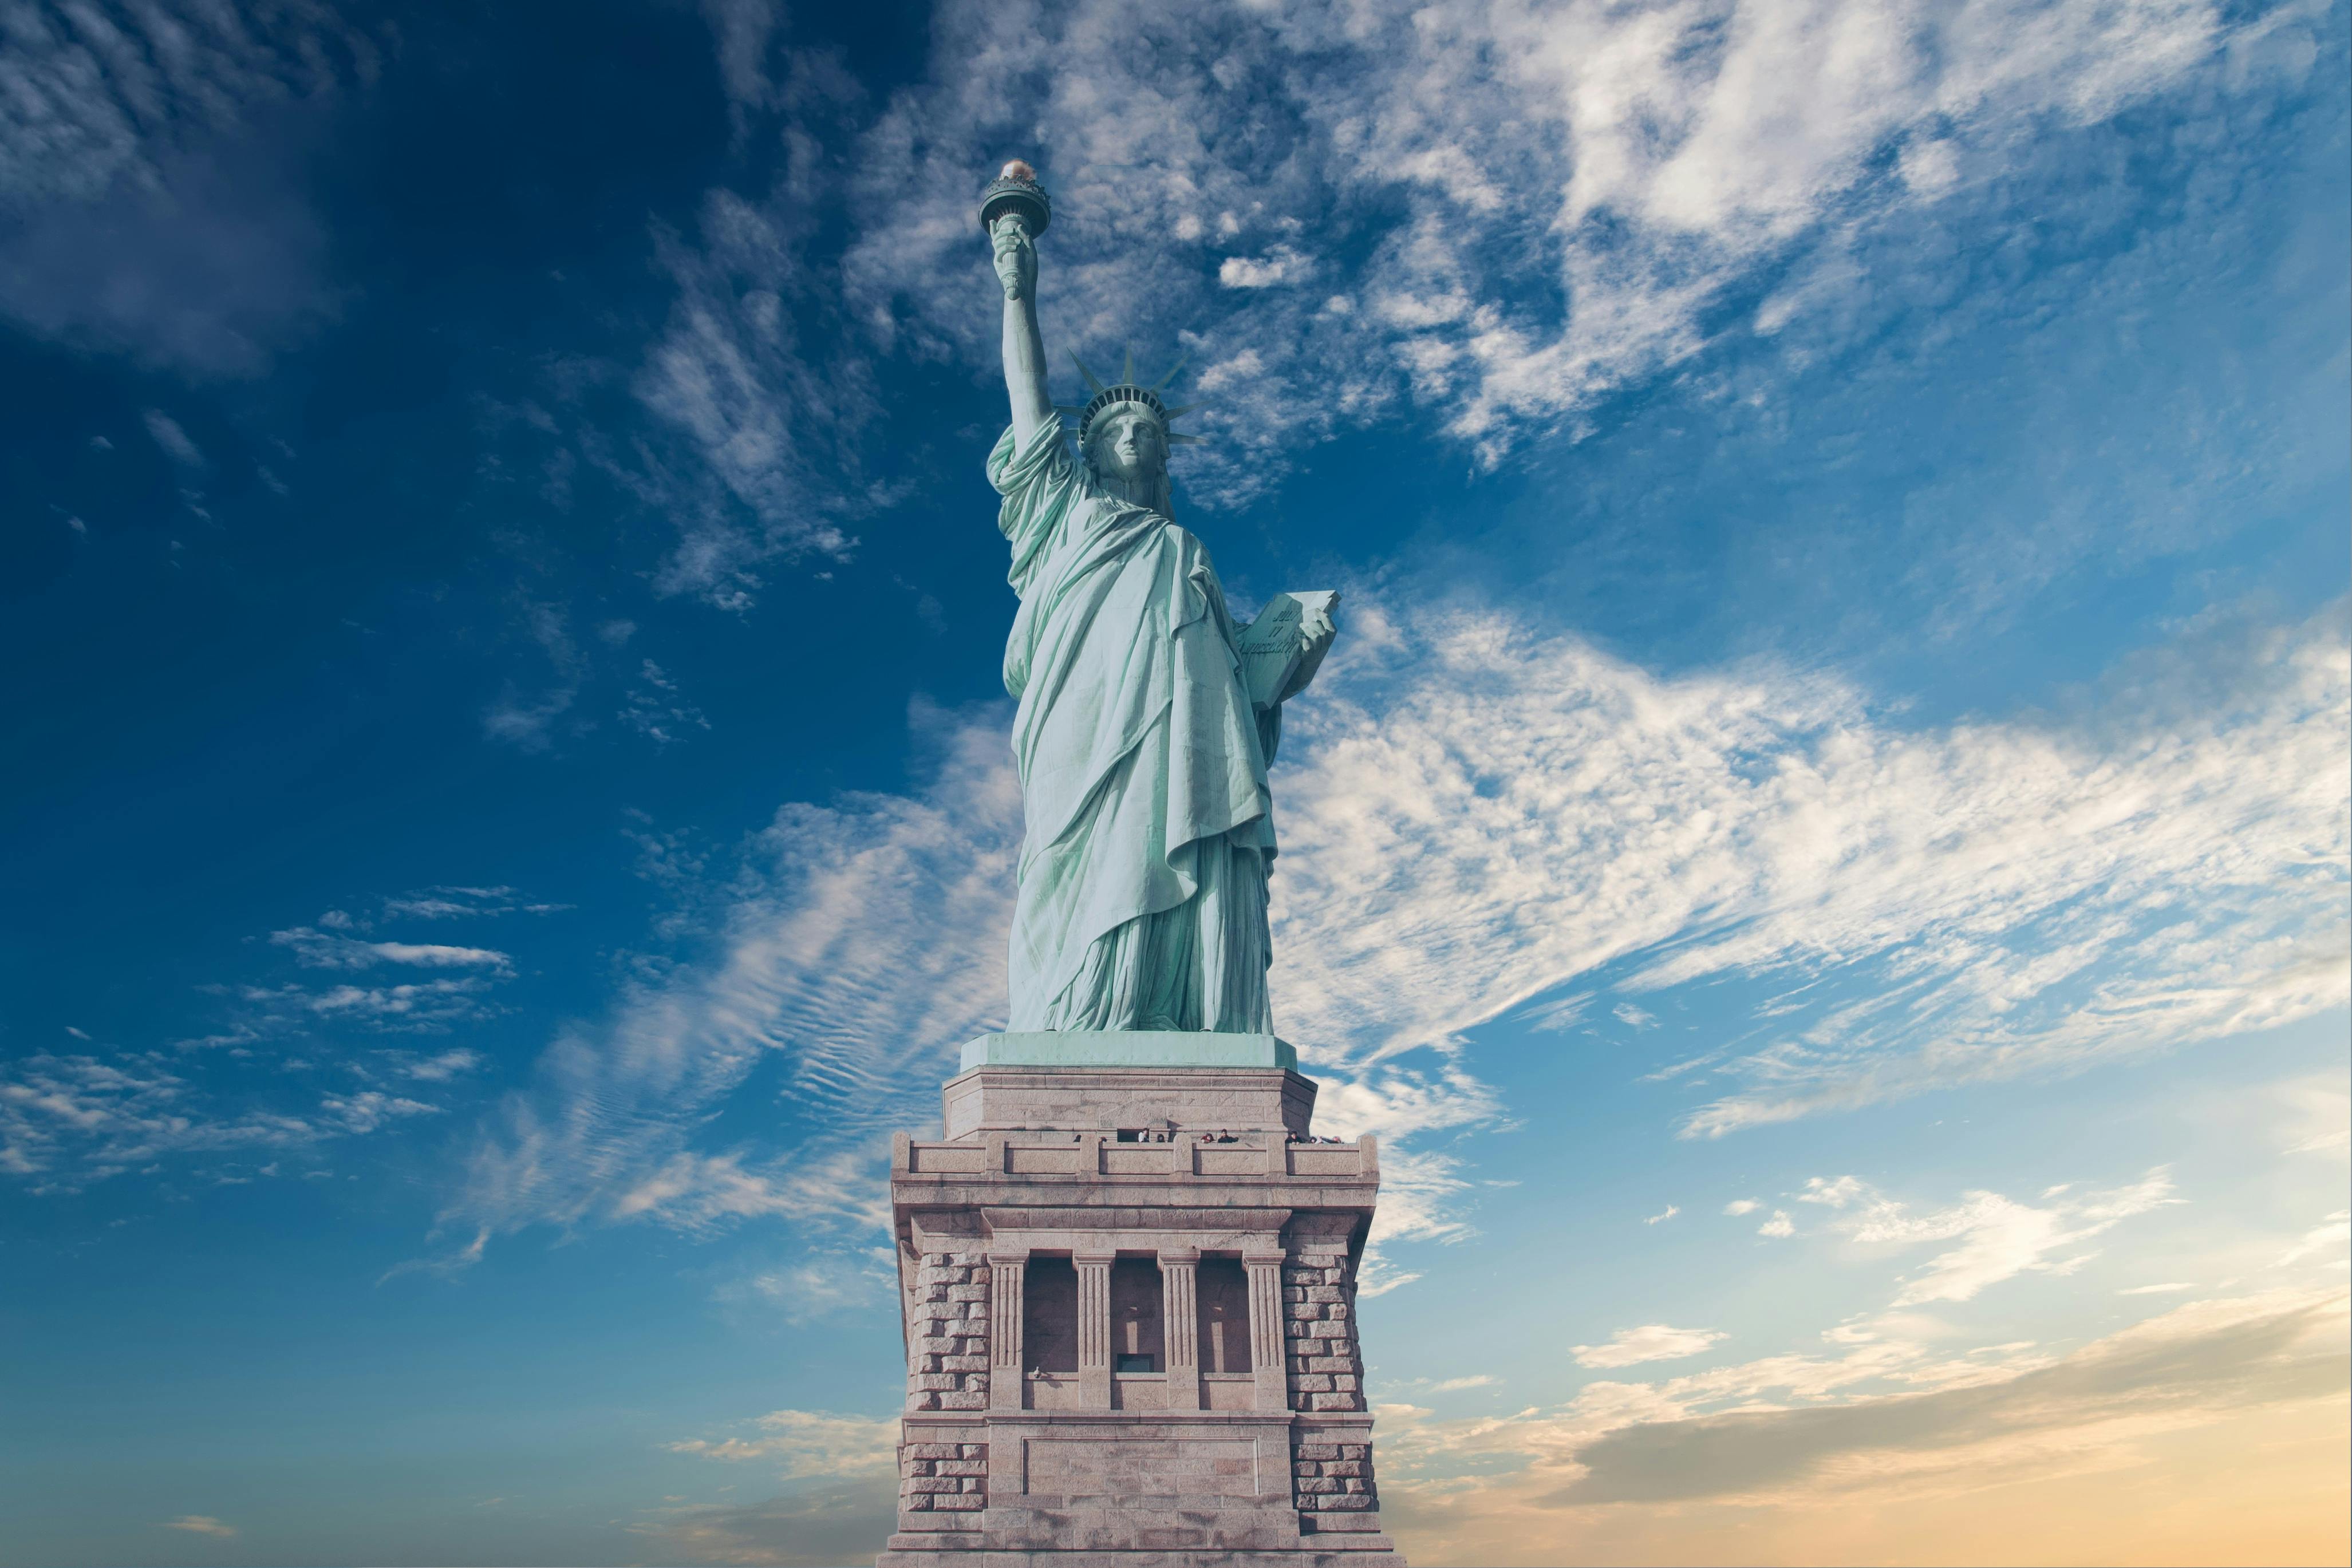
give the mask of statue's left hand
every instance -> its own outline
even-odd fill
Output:
[[[1336,622],[1328,608],[1316,608],[1304,616],[1299,627],[1300,659],[1279,700],[1286,701],[1305,689],[1313,679],[1336,637]]]

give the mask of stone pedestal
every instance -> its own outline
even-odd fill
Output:
[[[1307,1132],[1316,1086],[1295,1071],[1288,1047],[1266,1036],[1113,1035],[1090,1063],[1078,1037],[989,1036],[965,1050],[965,1071],[945,1087],[945,1140],[896,1139],[891,1175],[908,1366],[898,1523],[879,1568],[1403,1568],[1380,1521],[1355,1313],[1355,1276],[1379,1186],[1375,1142],[1317,1143]]]

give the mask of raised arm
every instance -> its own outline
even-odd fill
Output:
[[[1015,443],[1024,448],[1038,427],[1059,419],[1048,394],[1044,350],[1035,303],[1037,253],[1026,219],[1017,214],[1005,214],[995,220],[991,230],[996,271],[1003,288],[1003,357]]]

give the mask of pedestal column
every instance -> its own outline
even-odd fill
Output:
[[[1275,1253],[1244,1255],[1244,1260],[1247,1275],[1252,1355],[1255,1391],[1255,1407],[1262,1412],[1288,1409],[1288,1397],[1282,1289],[1283,1253]]]
[[[1077,1279],[1077,1357],[1080,1391],[1084,1408],[1108,1410],[1111,1406],[1111,1335],[1109,1278],[1115,1254],[1079,1254],[1073,1258]]]
[[[1166,1354],[1166,1406],[1172,1410],[1199,1410],[1202,1406],[1200,1368],[1198,1363],[1197,1249],[1161,1249],[1158,1256],[1163,1284],[1162,1338]]]
[[[991,1290],[991,1348],[990,1409],[1017,1409],[1023,1406],[1024,1387],[1024,1298],[1026,1253],[989,1252]]]

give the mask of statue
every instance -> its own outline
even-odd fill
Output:
[[[1266,771],[1279,740],[1281,705],[1311,681],[1335,633],[1333,592],[1281,595],[1249,626],[1235,625],[1207,550],[1173,519],[1167,460],[1175,410],[1127,370],[1108,387],[1078,364],[1093,396],[1081,409],[1060,410],[1050,398],[1036,307],[1037,239],[1050,219],[1050,204],[1026,163],[1014,162],[982,193],[982,214],[1003,293],[1003,354],[1012,421],[987,460],[1021,603],[1006,649],[1003,680],[1019,705],[1013,741],[1026,818],[1009,962],[1012,1031],[1177,1030],[1269,1035],[1267,880],[1277,850]],[[1061,423],[1064,411],[1077,414],[1076,455]]]

